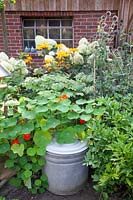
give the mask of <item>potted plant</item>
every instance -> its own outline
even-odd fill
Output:
[[[72,161],[72,157],[77,158],[73,163],[77,168],[76,173],[80,174],[78,168],[82,171],[80,176],[81,180],[77,181],[78,187],[76,187],[72,184],[75,189],[66,192],[66,194],[71,194],[75,192],[83,186],[87,179],[88,175],[88,168],[82,165],[82,160],[87,148],[86,143],[83,143],[85,139],[85,132],[87,128],[87,122],[91,116],[86,115],[84,111],[87,104],[86,100],[82,98],[78,99],[74,92],[67,90],[59,91],[51,87],[55,87],[55,82],[52,75],[48,74],[36,79],[36,77],[24,77],[23,81],[18,78],[16,71],[23,65],[17,62],[16,70],[12,72],[12,76],[7,79],[9,86],[1,95],[0,102],[1,107],[0,118],[1,127],[0,130],[1,133],[0,138],[0,155],[6,155],[7,159],[4,166],[11,169],[16,172],[16,177],[13,177],[10,182],[15,186],[21,187],[23,184],[29,188],[32,193],[36,193],[37,191],[42,192],[48,187],[46,175],[41,175],[40,171],[45,164],[44,156],[47,157],[47,153],[46,150],[53,138],[62,146],[63,142],[67,146],[72,150],[66,153],[69,154],[68,161]],[[37,81],[42,83],[46,86],[50,82],[49,88],[41,88],[41,86],[36,88]],[[59,73],[58,77],[59,79],[59,83],[57,87],[60,85],[63,74]],[[64,77],[65,81],[69,80],[68,77]],[[82,139],[82,144],[77,141]],[[75,143],[73,144],[68,144],[69,143]],[[63,172],[62,175],[66,173]],[[71,154],[74,153],[74,156]]]

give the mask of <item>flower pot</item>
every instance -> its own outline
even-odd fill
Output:
[[[57,141],[53,141],[50,145],[47,146],[46,160],[46,164],[43,170],[43,172],[47,174],[48,179],[48,183],[49,185],[48,190],[53,193],[59,195],[71,195],[77,192],[83,188],[87,181],[88,177],[88,169],[87,167],[83,165],[83,161],[85,154],[87,150],[87,144],[86,142],[82,142],[76,141],[75,143],[69,144],[59,144],[55,142]]]

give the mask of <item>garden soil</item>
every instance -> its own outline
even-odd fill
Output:
[[[6,200],[99,200],[100,195],[93,189],[93,184],[91,180],[89,180],[87,184],[84,188],[84,189],[77,193],[77,194],[69,196],[61,196],[55,195],[47,191],[45,193],[41,194],[36,194],[34,195],[29,192],[28,192],[26,188],[21,189],[15,188],[9,185],[8,183],[3,186],[0,190],[0,196],[6,197]],[[109,199],[112,200],[122,200],[122,199],[117,197],[113,197]]]

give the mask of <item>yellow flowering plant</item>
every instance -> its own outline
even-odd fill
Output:
[[[57,44],[56,41],[50,39],[46,39],[41,36],[36,36],[35,40],[36,44],[36,49],[38,50],[39,54],[40,55],[44,57],[44,67],[45,67],[47,71],[51,71],[70,68],[75,65],[80,66],[84,64],[85,64],[84,52],[80,52],[81,48],[80,42],[83,46],[85,44],[81,42],[83,41],[80,41],[78,48],[69,48],[67,47],[63,44]],[[84,38],[83,42],[88,40]],[[88,45],[87,41],[85,45]],[[85,47],[88,48],[88,46]]]

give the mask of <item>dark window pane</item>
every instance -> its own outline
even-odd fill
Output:
[[[24,49],[27,48],[29,48],[29,52],[32,47],[35,48],[35,41],[33,40],[24,40]]]
[[[49,29],[49,38],[52,39],[60,39],[60,29]]]
[[[62,40],[62,43],[66,45],[68,47],[73,47],[73,41],[71,40]]]
[[[24,50],[27,46],[29,49],[29,45],[28,41],[24,41]]]
[[[34,20],[24,20],[24,27],[33,27],[34,25]]]
[[[57,44],[60,44],[62,42],[60,40],[56,40]]]
[[[60,20],[49,20],[49,26],[60,26]]]
[[[65,20],[65,19],[61,21],[61,25],[64,26],[72,26],[72,20]]]
[[[62,39],[72,39],[73,38],[73,34],[72,29],[63,28],[62,31]]]
[[[35,38],[34,31],[33,29],[24,29],[23,33],[24,35],[24,39],[34,39]]]
[[[36,26],[39,27],[46,27],[47,25],[47,20],[43,19],[40,19],[36,20]]]
[[[35,41],[34,40],[32,41],[33,40],[29,41],[29,44],[30,48],[33,47],[35,48]]]
[[[45,29],[37,29],[36,31],[36,35],[40,35],[46,38],[47,38],[47,30]]]

